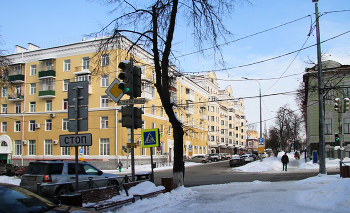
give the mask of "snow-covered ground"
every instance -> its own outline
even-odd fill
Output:
[[[156,197],[139,200],[134,203],[110,212],[157,212],[161,213],[168,212],[299,212],[348,212],[350,208],[350,178],[340,178],[339,175],[319,175],[299,181],[267,182],[256,181],[250,182],[233,182],[228,184],[210,185],[184,188],[186,187],[181,187],[174,190],[170,193],[161,194]],[[278,157],[265,158],[262,162],[256,161],[240,167],[232,168],[233,172],[262,172],[287,173],[282,168],[280,160],[283,153],[280,153]],[[288,168],[288,173],[295,173],[304,170],[311,170],[318,171],[320,166],[309,161],[305,163],[303,156],[300,160],[295,160],[293,154],[288,154],[290,161]],[[151,182],[147,182],[131,188],[131,193],[135,192],[157,190],[155,185]],[[326,165],[327,171],[339,169],[339,160],[334,160],[326,159]],[[14,184],[19,184],[20,180],[14,177],[0,176],[0,182],[6,182]],[[136,172],[150,170],[150,165],[136,166]],[[120,172],[116,170],[108,170],[104,172],[116,173]],[[200,164],[192,163],[187,163],[186,166],[195,166]],[[121,174],[130,172],[130,169],[124,169]],[[171,167],[162,167],[155,170],[168,169]]]

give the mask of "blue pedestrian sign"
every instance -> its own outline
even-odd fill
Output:
[[[264,138],[259,138],[259,145],[262,145],[264,142]]]
[[[152,147],[158,147],[159,145],[159,129],[157,128],[153,129],[149,129],[141,130],[142,146],[143,148]]]

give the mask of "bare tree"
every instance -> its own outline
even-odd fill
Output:
[[[183,140],[184,132],[182,123],[176,116],[173,109],[174,104],[171,100],[169,90],[172,78],[168,67],[173,64],[176,59],[173,54],[173,43],[175,28],[178,24],[178,20],[182,20],[187,21],[187,26],[192,26],[195,44],[198,50],[202,50],[205,44],[209,44],[213,51],[214,55],[218,55],[221,62],[222,57],[218,43],[219,39],[225,39],[225,36],[230,35],[230,33],[223,24],[223,19],[228,19],[234,10],[235,5],[238,3],[250,2],[246,0],[158,0],[143,2],[141,3],[150,5],[140,7],[125,0],[99,0],[107,3],[115,5],[115,9],[111,12],[115,12],[119,15],[107,26],[103,30],[109,37],[107,43],[112,41],[122,33],[126,33],[130,35],[130,39],[136,44],[143,44],[145,48],[149,48],[153,53],[153,58],[156,76],[155,86],[159,95],[165,111],[173,128],[174,146],[174,158],[173,175],[175,188],[183,185]]]
[[[10,61],[6,55],[6,51],[0,48],[0,87],[4,86],[7,82],[8,70],[8,66],[10,63]],[[0,34],[0,47],[3,43],[2,42],[2,37]]]

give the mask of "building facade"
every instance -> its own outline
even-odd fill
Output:
[[[100,45],[103,39],[93,39],[45,49],[41,49],[33,44],[28,44],[28,48],[16,46],[16,53],[7,56],[12,61],[10,66],[2,68],[2,78],[8,82],[2,86],[0,100],[1,106],[0,161],[22,165],[27,165],[30,161],[39,160],[52,160],[56,159],[71,160],[75,158],[74,147],[60,147],[59,136],[74,133],[69,131],[68,106],[68,86],[70,82],[87,81],[89,85],[88,124],[88,131],[82,131],[78,134],[92,133],[92,146],[82,146],[83,159],[92,163],[103,169],[116,169],[119,158],[124,161],[131,158],[123,148],[130,139],[130,132],[117,121],[121,118],[120,107],[108,97],[105,92],[109,85],[118,75],[120,71],[118,64],[123,60],[134,59],[134,65],[141,66],[142,88],[142,97],[147,101],[141,106],[144,112],[142,116],[143,122],[142,129],[159,128],[161,135],[160,142],[161,152],[152,147],[153,153],[163,164],[172,162],[174,146],[173,131],[155,88],[155,73],[151,54],[139,46],[134,46],[130,52],[125,51],[132,47],[132,42],[120,35],[106,50],[99,52]],[[206,154],[212,152],[228,152],[227,147],[233,149],[241,144],[245,135],[245,121],[243,100],[234,100],[230,88],[220,92],[216,80],[214,71],[208,74],[213,80],[202,79],[184,75],[176,71],[174,67],[170,67],[173,80],[169,91],[174,102],[174,111],[183,124],[185,132],[184,139],[184,155],[188,157],[198,154]],[[138,145],[135,149],[135,164],[150,164],[150,148],[143,148],[141,144],[141,129],[136,129],[134,139]],[[224,96],[230,97],[230,101],[219,101]],[[129,99],[125,94],[122,99]]]

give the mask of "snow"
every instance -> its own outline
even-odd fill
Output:
[[[193,187],[180,187],[167,193],[161,194],[155,197],[138,200],[136,202],[108,212],[112,213],[117,212],[153,212],[157,213],[172,212],[259,212],[322,212],[326,213],[347,212],[350,207],[350,178],[340,178],[339,175],[319,175],[298,181],[264,182],[260,181],[246,182],[234,182],[226,184],[208,185]],[[265,158],[261,163],[259,160],[240,167],[232,168],[232,172],[285,173],[294,174],[305,170],[312,171],[319,171],[319,165],[305,160],[302,155],[300,160],[295,160],[293,152],[288,154],[290,161],[287,172],[282,170],[282,164],[280,160],[283,153],[279,153],[278,157],[273,157]],[[136,186],[130,189],[130,194],[145,193],[165,188],[162,186],[156,186],[152,183],[147,181]],[[326,159],[326,164],[327,170],[339,170],[339,159]],[[21,180],[15,177],[0,176],[0,182],[5,182],[18,185]],[[136,172],[145,171],[150,171],[150,165],[142,165],[136,167]],[[186,163],[186,167],[200,165],[197,163]],[[108,170],[104,172],[120,174],[117,170]],[[155,170],[170,169],[170,165],[155,169]],[[130,172],[130,168],[124,168],[121,174]],[[124,197],[123,192],[120,196]]]

